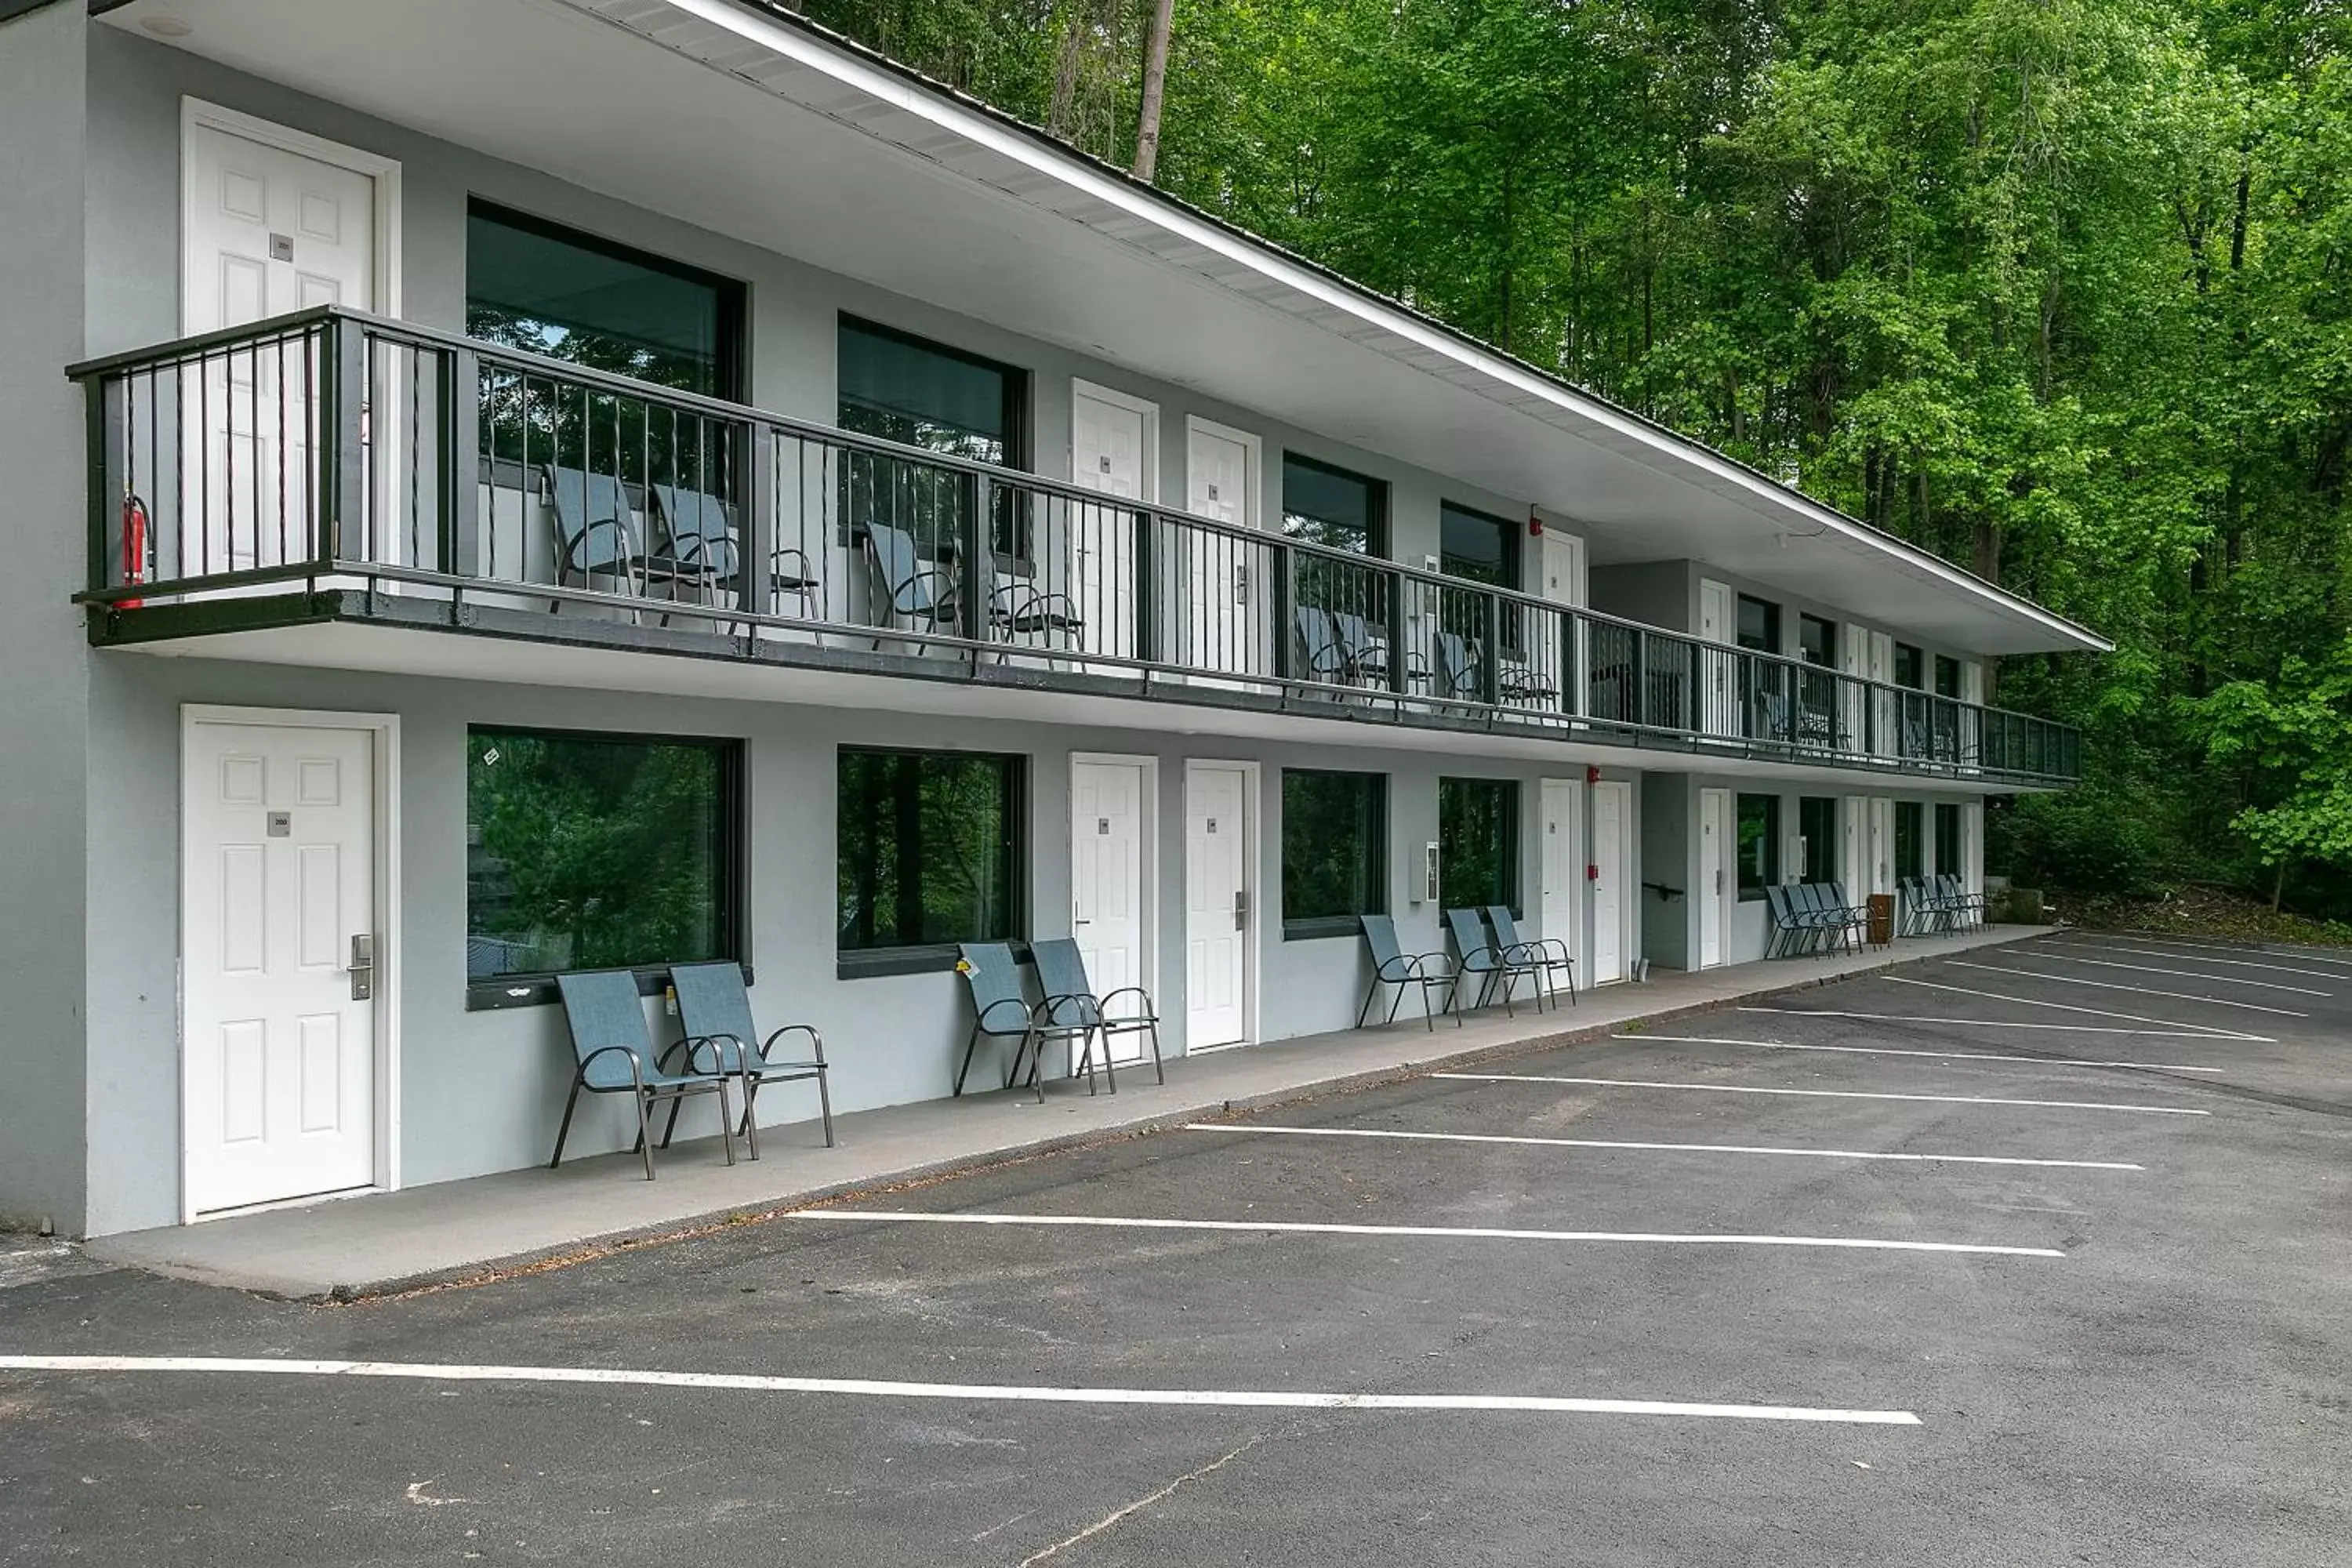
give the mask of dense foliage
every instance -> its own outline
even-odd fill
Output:
[[[2082,723],[2089,779],[2075,795],[2025,802],[1995,843],[2020,874],[2083,888],[2203,878],[2284,889],[2304,902],[2352,909],[2352,805],[2335,774],[2347,735],[2347,466],[2352,448],[2352,7],[2322,0],[1178,0],[1159,180],[1165,188],[1720,447],[1864,518],[2101,628],[2120,644],[2111,658],[2009,661],[1994,700]],[[811,15],[1118,163],[1131,150],[1148,0],[810,0]]]

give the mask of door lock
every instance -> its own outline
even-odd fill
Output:
[[[351,960],[349,967],[351,984],[351,999],[357,1001],[372,1000],[375,972],[375,937],[371,933],[354,934],[351,940]]]

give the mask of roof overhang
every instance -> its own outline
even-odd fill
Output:
[[[1583,527],[1596,564],[1692,558],[1958,648],[1990,654],[2109,647],[2105,638],[1704,447],[1173,200],[982,106],[753,0],[130,0],[104,18],[131,31],[161,16],[187,24],[175,47],[816,266],[1514,498]]]

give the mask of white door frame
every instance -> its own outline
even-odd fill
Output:
[[[1255,531],[1265,529],[1265,510],[1263,505],[1263,439],[1257,434],[1188,413],[1185,421],[1186,435],[1184,494],[1189,504],[1192,482],[1192,443],[1194,433],[1206,433],[1235,443],[1244,447],[1244,525]]]
[[[1617,891],[1620,981],[1636,973],[1641,957],[1638,946],[1641,886],[1633,866],[1638,844],[1634,812],[1637,801],[1632,781],[1604,779],[1591,783],[1587,791],[1588,802],[1597,802],[1603,791],[1615,792],[1612,796],[1619,803],[1617,840],[1614,848],[1619,886]],[[1599,836],[1588,826],[1587,851],[1591,864],[1597,868],[1601,861]],[[1591,981],[1595,985],[1605,983],[1595,963]]]
[[[1546,841],[1538,856],[1538,894],[1537,911],[1543,938],[1562,940],[1580,972],[1589,978],[1593,973],[1588,929],[1591,920],[1588,892],[1584,784],[1581,779],[1546,776],[1538,782],[1538,822]],[[1569,842],[1565,847],[1568,885],[1560,890],[1566,900],[1570,929],[1564,932],[1551,930],[1547,905],[1555,890],[1542,871],[1553,854],[1549,842],[1552,822],[1549,801],[1557,791],[1564,792],[1567,804],[1562,821]]]
[[[1184,762],[1187,832],[1189,826],[1192,774],[1200,769],[1235,770],[1244,775],[1243,794],[1246,832],[1241,858],[1251,920],[1244,944],[1243,1009],[1244,1037],[1239,1041],[1196,1049],[1190,1038],[1191,996],[1187,996],[1186,1057],[1260,1043],[1262,1037],[1259,981],[1265,920],[1260,859],[1263,813],[1261,765],[1257,762],[1208,758],[1187,758]],[[1184,900],[1189,922],[1190,899],[1188,888]]]
[[[199,289],[186,242],[195,222],[195,172],[192,129],[205,128],[335,166],[371,179],[373,187],[374,297],[364,308],[381,315],[397,317],[402,310],[401,239],[402,168],[396,160],[314,135],[190,96],[181,100],[180,209],[181,213],[180,267],[181,287],[180,317],[184,332],[188,330],[188,310]]]
[[[401,1141],[399,997],[403,962],[399,782],[400,718],[393,714],[191,704],[182,705],[177,809],[180,847],[177,928],[179,969],[177,1079],[180,1103],[179,1203],[182,1224],[195,1222],[189,1164],[191,1104],[187,1088],[185,964],[191,913],[184,895],[191,877],[194,848],[186,832],[189,758],[194,731],[200,725],[236,725],[287,729],[326,729],[369,732],[372,736],[376,959],[374,992],[374,1181],[367,1190],[392,1191],[401,1187]]]
[[[1075,905],[1075,837],[1076,829],[1075,783],[1077,767],[1087,764],[1134,766],[1139,770],[1139,887],[1141,959],[1137,981],[1156,1004],[1160,990],[1160,883],[1161,854],[1159,835],[1160,813],[1160,759],[1153,755],[1075,752],[1070,755],[1071,803],[1066,824],[1071,854],[1071,899]]]

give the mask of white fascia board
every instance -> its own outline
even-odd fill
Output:
[[[1695,469],[1712,488],[1738,493],[1760,507],[1783,513],[1809,532],[1825,532],[2046,630],[2055,645],[2104,653],[2115,645],[2094,632],[1924,552],[1914,550],[1739,463],[1459,337],[1169,202],[952,97],[801,29],[748,10],[730,0],[657,0],[666,8],[725,31],[1116,210],[1390,336],[1616,438],[1665,466]],[[593,11],[597,0],[569,0]]]

